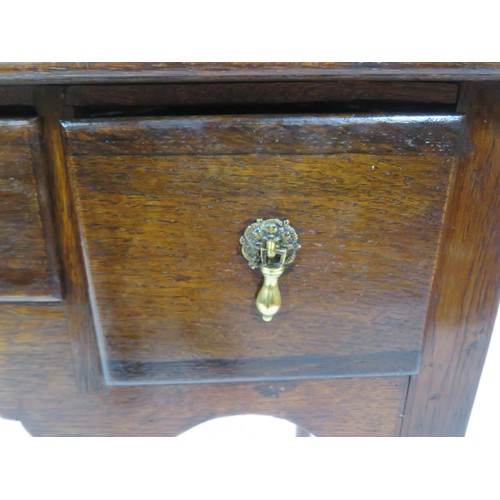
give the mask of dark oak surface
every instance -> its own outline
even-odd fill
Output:
[[[64,155],[60,125],[60,120],[71,116],[70,112],[63,105],[63,88],[54,86],[47,88],[38,88],[36,94],[37,111],[42,120],[43,151],[45,156],[56,230],[56,236],[61,262],[68,331],[72,350],[76,384],[80,392],[102,390],[103,383],[102,372],[93,320],[89,301],[88,282],[83,260],[78,224],[74,207],[74,200],[69,183]]]
[[[416,378],[412,376],[403,431],[403,435],[430,436],[460,436],[465,432],[492,331],[500,296],[500,84],[484,85],[464,85],[459,110],[466,114],[467,134],[458,168],[457,180],[450,199],[449,216],[446,223],[430,306],[427,331],[424,347],[422,371]]]
[[[350,108],[356,111],[369,108],[372,113],[378,104],[404,106],[409,109],[425,105],[453,105],[457,102],[458,84],[449,82],[375,82],[359,80],[349,81],[299,81],[222,82],[147,84],[138,85],[124,84],[77,85],[53,86],[59,89],[64,107],[72,117],[74,106],[77,113],[83,113],[87,116],[94,114],[113,116],[121,114],[125,116],[155,113],[172,114],[200,112],[221,113],[234,112],[235,106],[240,113],[246,110],[254,113],[259,109],[266,112],[283,112],[283,106],[288,113],[293,109],[304,112],[312,110],[335,113]],[[47,87],[23,84],[0,86],[0,113],[6,116],[14,106],[35,107],[35,93]]]
[[[94,310],[98,331],[103,336],[110,378],[113,383],[181,382],[416,373],[425,317],[447,192],[461,127],[461,116],[417,116],[361,117],[298,116],[262,117],[244,116],[75,121],[63,122],[68,165],[71,170],[95,301]],[[300,236],[302,247],[296,262],[280,280],[284,306],[272,323],[264,323],[255,309],[255,299],[262,277],[249,269],[239,249],[239,238],[248,224],[258,218],[289,218]]]
[[[205,81],[224,80],[228,81],[269,80],[295,80],[348,79],[359,78],[367,80],[439,80],[443,81],[482,80],[494,80],[500,78],[500,63],[335,63],[245,63],[183,63],[179,62],[161,63],[94,63],[90,62],[70,63],[0,63],[0,83],[54,83],[122,82],[135,83],[153,81]]]
[[[89,85],[69,86],[65,94],[65,100],[68,104],[80,107],[85,106],[104,106],[108,108],[115,106],[147,106],[168,105],[177,108],[184,106],[197,106],[200,110],[204,106],[217,104],[225,107],[250,105],[254,107],[269,104],[312,104],[321,105],[325,111],[334,104],[350,102],[378,101],[419,104],[443,103],[454,104],[457,99],[458,87],[457,83],[441,82],[369,82],[356,80],[347,82],[343,81],[303,82],[266,82],[198,83],[138,85]]]
[[[47,196],[39,144],[39,130],[37,120],[0,120],[0,301],[56,300],[60,297],[59,278],[55,261],[55,251],[49,214],[49,201]]]
[[[8,126],[0,147],[0,160],[29,146],[34,163],[24,191],[39,204],[41,240],[27,249],[38,252],[44,244],[45,260],[52,277],[62,275],[62,302],[39,303],[26,296],[22,303],[0,302],[0,416],[21,420],[34,435],[175,435],[212,417],[246,413],[274,415],[298,423],[302,433],[323,436],[464,435],[485,357],[500,296],[500,245],[498,227],[500,217],[499,84],[462,82],[500,79],[498,63],[376,63],[235,64],[221,63],[22,64],[0,66],[0,96],[0,114],[5,122],[32,123],[37,133],[20,134]],[[230,358],[215,356],[204,366],[182,346],[153,357],[155,345],[115,342],[114,350],[149,353],[141,359],[114,359],[106,368],[125,385],[107,386],[99,355],[107,350],[96,328],[99,297],[89,285],[91,267],[101,259],[101,287],[109,287],[124,268],[103,265],[106,252],[118,255],[127,236],[118,229],[124,227],[138,238],[151,234],[146,246],[165,239],[165,232],[154,233],[162,203],[147,191],[161,193],[166,185],[175,202],[186,179],[191,183],[187,195],[199,194],[193,206],[222,206],[232,195],[221,182],[221,165],[237,179],[232,161],[244,159],[250,169],[272,178],[266,159],[283,159],[286,172],[296,170],[299,156],[308,175],[295,187],[307,189],[306,177],[312,176],[315,191],[323,194],[320,207],[338,208],[338,215],[326,220],[317,234],[304,232],[306,244],[282,281],[283,317],[288,322],[295,290],[305,291],[299,273],[312,270],[301,254],[311,248],[316,256],[336,262],[334,269],[351,276],[341,283],[360,299],[381,300],[392,284],[380,274],[380,297],[369,285],[373,272],[356,272],[341,257],[347,255],[361,266],[364,254],[385,266],[383,255],[412,256],[414,265],[403,259],[395,272],[404,289],[417,291],[421,305],[414,312],[407,300],[400,315],[418,319],[410,326],[416,337],[403,330],[372,329],[369,313],[350,314],[370,332],[371,346],[347,336],[337,352],[324,352],[324,341],[314,345],[316,358],[301,366],[288,343],[277,355],[248,356],[236,368],[255,374],[256,370],[274,370],[280,380],[162,385],[166,371],[199,380],[199,369],[217,373],[221,366],[232,377],[235,371]],[[280,114],[326,114],[387,117],[396,114],[449,117],[433,122],[388,124],[387,136],[365,129],[358,136],[355,121],[339,128],[342,132],[320,155],[313,154],[326,137],[320,126],[308,137],[295,128],[266,126],[258,154],[252,154],[250,140],[228,148],[225,140],[250,134],[256,118],[278,119]],[[362,239],[332,253],[309,244],[333,223],[347,236],[353,229],[375,241],[394,240],[396,232],[375,230],[390,220],[402,222],[403,234],[412,228],[417,244],[410,248],[406,237],[399,244],[372,247],[369,254],[352,252]],[[216,126],[199,135],[171,127],[164,138],[157,117],[141,119],[140,115],[221,115]],[[393,352],[423,357],[419,375],[368,376],[370,362],[382,374]],[[92,227],[96,235],[115,229],[116,250],[85,238],[92,215],[87,207],[96,206],[104,196],[107,227]],[[234,264],[230,271],[245,285],[238,296],[258,291],[259,277],[238,256],[237,241],[234,249],[222,249]],[[322,171],[332,172],[334,156],[343,175],[330,175],[341,197],[361,191],[363,196],[354,208],[329,195],[329,183],[320,181]],[[91,116],[119,116],[127,141],[107,133],[85,135],[86,131],[111,120]],[[338,377],[318,380],[281,380],[294,366],[303,372],[313,368]],[[132,276],[160,272],[145,260],[134,257]],[[231,132],[229,114],[253,112],[259,116],[245,116],[247,126]],[[80,145],[66,154],[63,147],[61,120]],[[150,317],[159,322],[160,312],[127,317],[139,331]],[[397,201],[386,215],[368,210],[371,201],[386,203]],[[14,215],[10,183],[4,183],[6,212]],[[280,136],[303,145],[300,155],[280,144]],[[240,229],[208,217],[203,222],[239,234]],[[339,281],[318,278],[314,283],[336,292]],[[293,207],[313,220],[315,212],[297,201]],[[192,146],[172,150],[172,145],[184,136]],[[192,281],[173,281],[172,289],[187,290]],[[153,182],[153,172],[171,181],[163,186]],[[29,228],[13,217],[20,238]],[[338,301],[332,301],[355,312],[355,301]],[[261,338],[268,349],[280,332]],[[67,159],[80,185],[69,182]],[[143,172],[142,182],[132,182],[129,172]],[[442,204],[450,188],[441,234]],[[114,304],[117,322],[127,309]],[[454,146],[465,125],[466,132],[459,150]],[[186,218],[190,208],[183,200],[179,214]],[[371,175],[385,172],[386,181],[377,183]],[[458,152],[457,175],[448,181]],[[251,298],[244,315],[255,314]],[[456,82],[460,85],[460,101],[456,110]],[[122,290],[134,290],[133,281],[126,281]],[[120,157],[122,145],[134,153]],[[363,167],[378,166],[382,167],[364,174]],[[225,344],[201,346],[217,351]],[[201,237],[196,227],[186,237]],[[252,184],[247,181],[242,192],[250,193]],[[145,372],[151,385],[140,385]],[[405,297],[395,289],[396,304]],[[410,360],[398,357],[406,370]],[[250,349],[258,345],[243,337]],[[403,350],[389,351],[391,342]],[[111,217],[122,210],[130,216]],[[176,124],[188,117],[171,117]],[[89,251],[87,264],[81,244]],[[408,212],[395,210],[401,202]],[[100,181],[114,179],[101,189]],[[202,203],[205,195],[216,203]],[[258,206],[257,195],[249,208]],[[310,337],[299,337],[312,346]],[[55,239],[51,234],[53,212]],[[145,123],[157,123],[148,131]],[[239,175],[246,176],[244,162]]]
[[[24,106],[32,106],[34,103],[34,87],[27,85],[24,86],[16,85],[10,86],[0,86],[0,112],[4,117],[6,113],[1,107]]]
[[[346,116],[312,115],[277,115],[251,116],[192,116],[184,118],[168,118],[152,119],[128,118],[111,121],[97,119],[62,122],[67,138],[67,153],[73,157],[134,155],[159,157],[185,154],[202,156],[255,154],[276,155],[383,154],[411,154],[419,156],[455,156],[461,118],[457,115],[395,115],[383,116],[350,115]]]
[[[63,305],[34,305],[3,304],[0,308],[0,381],[0,416],[20,420],[33,435],[52,436],[174,436],[199,423],[218,416],[253,413],[287,418],[319,436],[390,436],[399,433],[402,407],[407,387],[407,377],[288,382],[272,382],[181,386],[113,387],[100,392],[82,393],[77,391]]]

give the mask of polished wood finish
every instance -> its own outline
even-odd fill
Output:
[[[113,387],[100,392],[80,393],[76,392],[70,346],[61,305],[48,306],[8,304],[0,306],[0,381],[0,413],[1,417],[21,420],[31,434],[46,436],[174,436],[202,422],[214,417],[247,413],[270,415],[288,419],[318,436],[391,436],[399,433],[402,407],[407,387],[407,377],[365,378],[317,381],[248,383],[180,386]]]
[[[61,300],[38,301],[27,295],[22,303],[0,302],[0,416],[21,420],[34,435],[175,435],[209,418],[252,412],[286,418],[300,425],[299,433],[326,436],[463,435],[486,353],[499,298],[499,100],[500,64],[328,63],[290,64],[167,63],[71,64],[50,63],[0,66],[0,82],[24,85],[0,85],[0,115],[3,121],[31,122],[37,133],[21,138],[9,129],[0,145],[0,160],[29,143],[33,161],[32,171],[40,221],[48,268],[62,278]],[[116,278],[127,271],[123,292],[145,300],[147,287],[165,293],[164,276],[147,284],[146,275],[161,272],[135,255],[132,268],[120,266],[127,232],[135,237],[134,251],[161,252],[150,244],[170,238],[164,228],[193,211],[187,199],[204,214],[210,204],[212,215],[202,223],[236,235],[250,219],[233,224],[227,200],[258,209],[264,199],[251,190],[254,180],[264,193],[262,175],[268,176],[276,192],[307,219],[304,248],[283,279],[284,307],[291,307],[295,291],[316,287],[318,297],[336,304],[322,312],[324,317],[345,307],[366,333],[355,342],[344,332],[348,356],[323,351],[325,342],[312,343],[306,327],[293,345],[282,341],[278,354],[269,355],[279,332],[247,343],[246,359],[234,348],[229,357],[213,357],[206,366],[184,346],[171,352],[163,345],[157,357],[137,333],[150,321],[158,323],[163,309],[129,314],[130,330],[123,320],[134,301],[110,303],[127,341],[120,345],[118,331],[113,349],[133,354],[101,365],[110,352],[98,327],[107,325],[98,314],[105,303],[96,289],[117,291]],[[241,317],[256,314],[248,285],[257,293],[260,275],[246,267],[235,239],[233,248],[218,249],[231,262],[230,275],[246,284],[230,299],[239,306],[250,299]],[[396,306],[412,288],[418,298],[418,311],[412,311],[412,301],[403,302],[401,318],[418,318],[399,330],[394,322],[386,331],[371,313],[375,301],[394,296]],[[336,115],[340,142],[330,141],[321,127],[313,127],[310,144],[298,125],[288,128],[278,119],[325,118]],[[395,342],[404,352],[423,357],[419,373],[408,376],[408,359],[401,366],[406,370],[396,375],[393,357],[388,371],[386,354]],[[295,195],[288,197],[283,183],[274,182],[266,159],[283,159],[281,173],[300,172],[293,183]],[[215,123],[199,135],[186,127],[169,127],[170,138],[161,137],[161,123],[209,120],[215,114]],[[183,292],[196,282],[177,261],[180,279],[171,286],[181,292],[170,308],[186,306]],[[110,122],[122,124],[128,141],[108,130],[85,140],[85,131]],[[393,262],[383,256],[397,256],[396,280],[402,285],[388,293],[393,275],[373,280],[373,269],[388,271]],[[333,263],[325,272],[347,280],[303,278],[314,271],[320,258]],[[284,353],[300,346],[300,341],[311,347],[312,363],[301,363]],[[310,243],[331,233],[332,225],[350,240],[318,247]],[[233,375],[273,369],[276,381],[266,373],[261,380],[229,382]],[[307,230],[316,213],[327,208],[337,209],[314,234]],[[441,117],[419,123],[383,123],[394,115]],[[366,127],[358,136],[359,124],[370,117],[380,117],[387,135]],[[231,351],[229,342],[208,343],[218,335],[205,329],[207,343],[202,349]],[[261,150],[252,153],[251,130],[263,119]],[[221,366],[225,376],[214,384],[196,377],[197,368],[217,374]],[[61,121],[82,147],[64,150]],[[251,204],[223,185],[228,171],[231,185],[254,197]],[[180,237],[208,243],[207,233],[196,228]],[[297,194],[311,185],[322,201],[314,208],[312,199]],[[394,246],[397,232],[379,230],[399,221],[404,238]],[[165,369],[178,376],[193,383],[165,383]],[[334,378],[303,379],[313,368]],[[12,210],[10,183],[0,203]],[[363,237],[380,243],[363,255]],[[87,235],[91,234],[113,234],[105,245]],[[302,153],[279,144],[283,137],[302,148]],[[295,365],[300,374],[295,381],[282,379]],[[204,319],[195,324],[186,322],[186,332],[202,329]],[[265,356],[248,354],[259,345],[269,351]],[[173,196],[169,207],[162,198],[163,186]],[[280,317],[290,325],[296,306]],[[199,311],[208,310],[206,296],[200,294]],[[365,369],[376,359],[376,377]],[[27,228],[15,217],[20,238]],[[349,286],[359,301],[347,302]],[[159,232],[152,232],[161,219],[167,221]],[[461,100],[456,108],[456,86],[459,82]],[[493,79],[497,84],[463,82]],[[339,302],[335,290],[345,291],[344,300]],[[362,270],[364,256],[371,263],[366,272]],[[96,222],[105,213],[107,218],[102,228]],[[225,215],[225,225],[216,216],[220,209]],[[368,296],[364,311],[355,308]],[[235,116],[242,125],[231,131]],[[187,180],[186,200],[179,201]],[[234,279],[223,285],[236,290]],[[116,257],[105,267],[105,255]],[[164,321],[170,330],[180,323]],[[308,264],[310,255],[317,256],[313,266]],[[413,248],[409,244],[411,233],[416,239]],[[155,176],[170,182],[154,183]],[[140,171],[143,182],[133,181]],[[186,144],[175,149],[175,140]],[[383,204],[392,207],[383,215]],[[55,238],[50,235],[54,218]],[[211,152],[203,155],[205,143]]]
[[[0,63],[0,83],[59,83],[74,84],[98,82],[105,83],[117,82],[138,83],[152,82],[219,81],[299,80],[303,81],[325,79],[406,80],[444,81],[483,80],[500,80],[500,63],[266,63],[113,63],[83,63]]]
[[[459,108],[467,117],[467,134],[459,164],[457,180],[453,192],[430,304],[428,324],[424,350],[422,371],[418,376],[412,377],[403,431],[403,435],[430,436],[459,436],[464,435],[487,350],[500,297],[500,84],[476,85],[464,85]]]
[[[39,131],[37,119],[0,120],[0,214],[0,301],[47,301],[58,300],[61,296],[53,233],[49,212],[49,202],[41,159],[39,143]]]
[[[290,116],[271,115],[263,117],[258,116],[192,117],[184,118],[148,119],[132,118],[110,121],[96,119],[63,122],[67,139],[66,146],[68,154],[73,157],[134,155],[159,157],[185,154],[202,156],[255,154],[272,155],[391,154],[411,154],[419,156],[434,155],[455,156],[460,120],[460,116],[395,115],[383,116],[347,116],[343,117],[306,115]]]
[[[227,379],[236,380],[416,373],[418,369],[420,346],[445,203],[462,120],[459,116],[418,116],[363,117],[293,116],[267,117],[194,117],[169,119],[64,121],[65,148],[79,210],[95,302],[96,327],[104,339],[110,383],[208,382]],[[290,218],[302,245],[296,262],[281,280],[283,306],[276,320],[264,324],[253,303],[262,277],[249,269],[239,249],[239,237],[255,218]]]
[[[102,370],[97,343],[98,339],[96,335],[90,306],[87,279],[80,242],[78,223],[75,213],[73,195],[70,188],[63,149],[61,132],[59,122],[64,117],[69,117],[63,106],[63,91],[61,87],[55,86],[36,90],[36,101],[38,112],[43,121],[43,149],[47,165],[47,172],[53,204],[54,218],[57,230],[56,237],[63,269],[62,275],[64,288],[68,331],[71,341],[76,383],[79,390],[83,392],[102,389],[103,383]]]

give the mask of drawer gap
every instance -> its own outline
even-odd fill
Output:
[[[0,106],[0,118],[31,118],[37,115],[35,107],[29,106]]]
[[[290,114],[326,113],[331,114],[363,114],[367,113],[376,115],[391,114],[449,114],[455,112],[455,104],[403,103],[354,101],[349,103],[343,102],[319,103],[281,104],[221,105],[145,106],[104,106],[74,107],[74,118],[134,117],[211,115]]]

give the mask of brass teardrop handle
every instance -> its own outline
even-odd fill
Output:
[[[288,220],[272,219],[258,219],[255,223],[249,225],[240,239],[242,254],[247,259],[249,266],[253,269],[260,269],[264,278],[264,282],[256,300],[256,305],[264,321],[270,321],[279,310],[281,306],[281,296],[278,284],[279,277],[283,274],[286,265],[291,263],[295,259],[296,253],[300,246],[296,232],[290,225]]]

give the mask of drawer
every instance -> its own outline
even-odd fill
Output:
[[[105,373],[110,384],[149,384],[395,375],[418,373],[425,320],[449,188],[453,178],[458,139],[462,129],[461,115],[376,115],[372,116],[288,115],[225,116],[71,120],[62,122],[69,173],[78,211],[95,324]],[[246,227],[257,219],[287,218],[296,230],[302,247],[280,280],[282,308],[271,322],[264,322],[255,307],[255,297],[261,285],[261,274],[250,269],[241,253],[239,240]]]
[[[36,119],[1,119],[0,124],[0,288],[0,301],[51,301],[60,299],[60,288],[54,250],[54,243],[48,205],[48,198],[41,161],[38,124]]]

